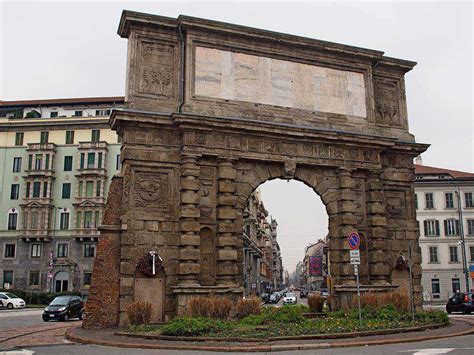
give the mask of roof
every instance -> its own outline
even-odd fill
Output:
[[[463,172],[459,171],[440,168],[427,166],[423,165],[419,165],[415,164],[415,173],[421,175],[449,175],[453,178],[474,178],[474,173]]]
[[[76,104],[107,103],[111,103],[115,102],[124,103],[124,96],[113,96],[111,97],[97,97],[75,98],[67,98],[49,99],[27,100],[8,101],[4,101],[0,100],[0,108],[13,107],[45,106],[59,105]]]

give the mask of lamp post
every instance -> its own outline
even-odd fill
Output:
[[[464,274],[465,278],[466,289],[466,293],[468,293],[470,288],[469,287],[469,273],[467,265],[467,259],[465,247],[465,242],[463,224],[463,218],[461,200],[461,196],[459,188],[459,186],[455,192],[457,197],[458,212],[459,220],[459,224],[460,242],[462,255],[463,269]]]

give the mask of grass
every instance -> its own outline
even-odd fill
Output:
[[[221,320],[206,318],[196,318],[188,317],[176,318],[164,326],[158,327],[149,326],[130,330],[135,332],[161,335],[184,336],[190,337],[197,336],[226,338],[227,337],[260,338],[303,335],[327,334],[399,328],[443,323],[448,325],[449,319],[443,311],[424,311],[416,313],[415,322],[411,322],[411,315],[407,312],[401,311],[390,305],[382,307],[364,307],[362,313],[363,319],[361,324],[359,324],[357,309],[347,312],[332,312],[325,318],[307,319],[302,314],[308,312],[308,307],[297,305],[278,308],[272,307],[264,308],[261,314],[248,316],[240,320]]]

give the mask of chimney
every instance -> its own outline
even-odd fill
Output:
[[[415,160],[415,164],[418,165],[423,165],[421,155],[420,155],[416,157]]]

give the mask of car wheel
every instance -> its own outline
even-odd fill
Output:
[[[8,303],[7,306],[8,309],[13,309],[14,307],[12,303]]]
[[[43,319],[44,322],[49,322],[49,320],[44,318]]]
[[[451,309],[447,309],[447,313],[450,314],[452,313]]]
[[[467,314],[469,314],[469,312],[467,307],[463,307],[462,309],[462,313]]]
[[[64,323],[65,322],[69,321],[69,317],[70,318],[68,313],[66,313],[63,318]]]
[[[83,314],[82,310],[79,314],[79,318],[78,316],[79,320],[83,320]]]

